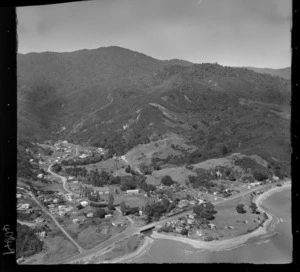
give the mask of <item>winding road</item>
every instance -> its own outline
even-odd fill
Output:
[[[62,180],[63,184],[63,186],[64,190],[71,194],[79,196],[80,195],[68,189],[67,184],[66,186],[67,182],[67,178],[59,175],[51,170],[51,168],[53,165],[54,164],[50,164],[47,170],[47,172],[48,172],[54,176],[60,178]]]

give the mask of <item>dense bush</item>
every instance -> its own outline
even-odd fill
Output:
[[[210,202],[206,202],[208,203],[203,203],[199,205],[194,206],[193,209],[193,210],[197,215],[198,216],[207,220],[213,220],[214,218],[214,214],[215,214],[218,212],[214,210],[214,205]]]
[[[103,208],[99,208],[95,211],[94,215],[95,217],[104,218],[106,214],[106,212]]]
[[[245,211],[244,206],[243,204],[238,204],[236,207],[236,211],[239,213],[244,214],[242,213],[246,213],[246,209]]]
[[[164,176],[161,180],[161,183],[166,186],[172,186],[170,185],[174,184],[174,182],[170,176],[168,175]]]
[[[59,164],[54,164],[51,169],[53,170],[53,172],[57,173],[61,171],[62,169],[61,165]]]
[[[67,160],[64,160],[60,163],[64,166],[70,166],[85,165],[97,163],[103,160],[104,158],[104,156],[100,154],[92,154],[94,155],[84,158],[79,158]]]
[[[43,246],[43,242],[35,235],[35,231],[29,227],[28,226],[17,223],[17,230],[16,251],[16,258],[27,257],[42,251]]]
[[[252,174],[255,180],[259,181],[263,181],[269,178],[269,174],[267,170],[262,168],[258,169],[253,170]]]
[[[154,219],[158,220],[164,213],[166,213],[170,204],[170,203],[167,199],[163,199],[161,202],[157,202],[152,204],[147,203],[144,209],[145,214],[147,217],[148,222],[153,220]]]

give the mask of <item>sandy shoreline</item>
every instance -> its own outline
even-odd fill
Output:
[[[98,263],[118,263],[123,262],[121,263],[127,262],[139,257],[148,251],[148,250],[151,246],[154,240],[149,237],[146,236],[144,240],[142,245],[135,251],[131,253],[121,257],[114,259],[110,261],[103,261]]]
[[[273,218],[271,214],[266,211],[262,209],[261,204],[265,199],[274,193],[281,191],[291,186],[290,182],[289,184],[285,184],[281,187],[275,187],[265,192],[254,199],[254,201],[258,207],[259,210],[267,213],[268,219],[264,222],[263,226],[262,226],[250,233],[232,238],[220,241],[215,240],[208,242],[190,239],[190,238],[179,237],[167,234],[164,234],[153,231],[151,237],[155,239],[166,239],[173,240],[185,243],[190,245],[196,248],[200,248],[206,250],[216,251],[220,251],[228,249],[235,247],[244,243],[251,238],[258,236],[263,235],[268,233],[267,228]]]

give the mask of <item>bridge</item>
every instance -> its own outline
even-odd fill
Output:
[[[140,229],[140,233],[147,231],[151,229],[155,228],[155,227],[157,223],[152,223],[150,224],[149,224],[140,228],[139,231]]]

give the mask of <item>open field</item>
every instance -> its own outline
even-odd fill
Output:
[[[130,237],[124,239],[112,246],[112,248],[110,249],[105,253],[104,254],[94,258],[91,261],[91,263],[99,263],[116,259],[133,252],[136,251],[143,241],[145,237],[137,234]]]
[[[140,144],[133,148],[128,152],[125,155],[126,158],[132,165],[137,166],[142,163],[150,163],[153,157],[164,159],[170,156],[174,156],[181,155],[182,151],[187,150],[192,151],[196,149],[196,146],[187,145],[184,139],[172,133],[169,133],[166,138],[152,142],[147,144]],[[172,146],[177,146],[179,150],[172,148]]]
[[[133,207],[140,207],[144,206],[148,203],[152,203],[154,201],[154,197],[147,197],[143,195],[145,194],[130,195],[122,193],[114,196],[115,198],[115,204],[118,204],[122,202],[123,201],[125,201],[126,205]]]
[[[99,172],[103,171],[101,170],[110,171],[118,171],[118,170],[122,172],[121,170],[125,168],[127,164],[122,160],[115,159],[111,158],[113,159],[110,159],[93,164],[85,165],[84,167],[89,171],[98,169]],[[125,171],[124,172],[124,173],[128,174]]]

